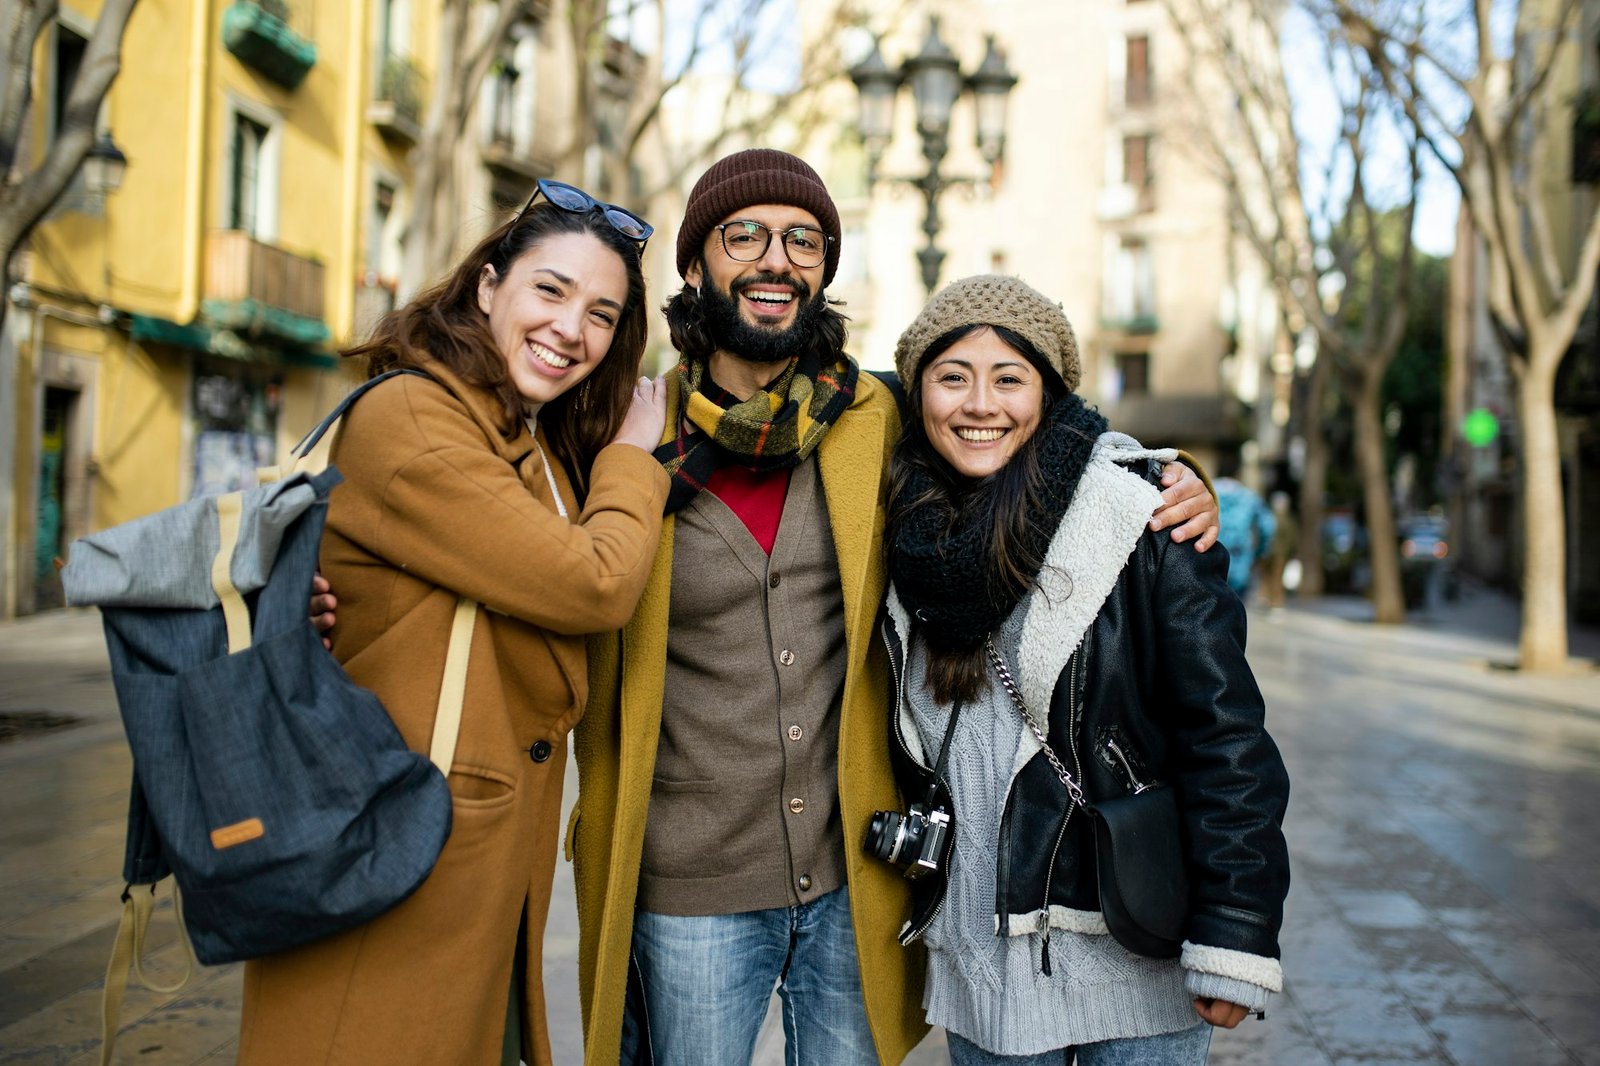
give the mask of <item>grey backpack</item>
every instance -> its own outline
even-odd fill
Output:
[[[186,929],[198,961],[216,965],[295,947],[368,921],[408,897],[429,874],[451,828],[451,800],[446,778],[455,744],[475,603],[459,602],[434,737],[434,758],[410,751],[376,696],[355,684],[322,645],[306,614],[329,493],[343,478],[325,460],[344,410],[385,375],[362,384],[295,451],[302,459],[283,480],[238,493],[197,499],[76,541],[62,575],[69,602],[101,608],[117,698],[134,758],[124,869],[124,916],[107,984],[108,1052],[128,963],[138,964],[156,883],[171,872],[181,893],[180,930]]]

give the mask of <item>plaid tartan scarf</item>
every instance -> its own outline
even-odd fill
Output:
[[[795,467],[813,453],[830,426],[854,400],[859,367],[849,356],[841,352],[837,361],[824,369],[818,356],[810,354],[793,359],[774,381],[743,402],[711,380],[706,361],[686,360],[671,371],[683,414],[676,437],[659,446],[654,453],[672,479],[665,513],[670,516],[692,501],[718,467],[732,463],[762,472]],[[701,432],[690,434],[690,425]]]

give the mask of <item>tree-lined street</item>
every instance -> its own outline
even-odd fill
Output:
[[[1295,877],[1282,940],[1288,988],[1263,1022],[1252,1020],[1215,1040],[1212,1061],[1225,1066],[1328,1066],[1341,1063],[1544,1064],[1600,1063],[1600,840],[1592,826],[1600,801],[1600,686],[1594,673],[1534,678],[1497,668],[1516,656],[1517,605],[1498,594],[1470,586],[1459,601],[1413,617],[1407,628],[1375,627],[1365,601],[1339,598],[1252,618],[1251,655],[1294,781],[1288,828]],[[0,742],[0,1064],[93,1063],[98,1055],[99,993],[116,917],[129,760],[118,723],[97,620],[87,612],[55,612],[0,626],[0,715],[43,712],[82,719],[78,725]],[[206,970],[176,997],[129,991],[116,1061],[173,1064],[232,1062],[238,1017],[239,967]],[[576,937],[570,871],[559,870],[546,951],[553,1041],[561,1064],[581,1062],[575,986]],[[177,972],[170,911],[162,910],[153,933],[151,975],[162,982]],[[781,1063],[781,1042],[771,1017],[756,1062]],[[1572,635],[1575,654],[1600,656],[1600,632],[1578,629]],[[945,1062],[937,1033],[909,1061],[915,1066]]]

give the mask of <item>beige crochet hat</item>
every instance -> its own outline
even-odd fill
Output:
[[[1060,375],[1069,391],[1076,391],[1082,373],[1074,330],[1059,305],[1012,275],[977,275],[951,283],[932,298],[899,339],[894,357],[898,375],[908,389],[912,387],[924,354],[935,341],[956,328],[977,323],[1005,327],[1026,338]]]

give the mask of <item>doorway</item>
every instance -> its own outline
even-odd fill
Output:
[[[81,396],[77,390],[47,386],[44,391],[39,448],[38,496],[36,510],[33,570],[35,611],[64,606],[65,600],[55,561],[65,556],[68,538],[68,457],[77,453],[73,438],[75,410]]]

